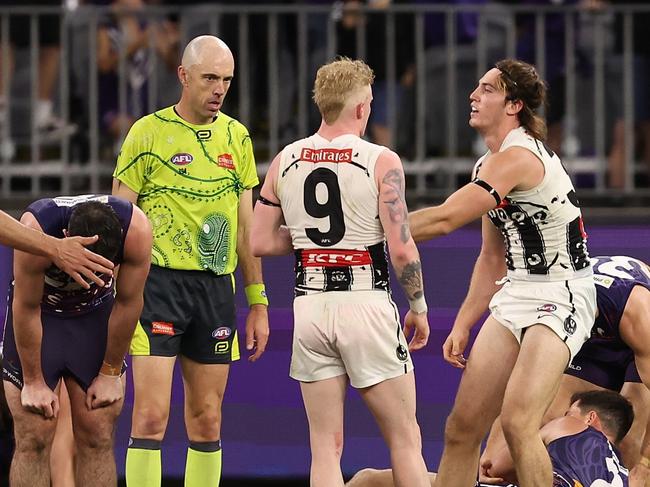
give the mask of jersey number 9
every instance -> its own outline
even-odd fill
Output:
[[[325,232],[321,232],[319,228],[311,227],[305,229],[307,237],[318,246],[325,247],[329,247],[334,245],[342,240],[346,230],[341,199],[341,194],[336,173],[329,169],[323,168],[317,168],[306,177],[304,185],[304,206],[307,213],[314,218],[329,218],[329,230]],[[317,188],[319,184],[324,184],[327,190],[327,199],[323,202],[318,201],[316,194]]]

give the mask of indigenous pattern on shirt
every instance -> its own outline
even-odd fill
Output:
[[[221,112],[211,124],[194,125],[183,120],[175,111],[174,107],[169,107],[139,119],[130,130],[120,152],[114,177],[138,194],[138,205],[152,222],[154,235],[152,263],[159,266],[175,269],[210,271],[220,275],[234,272],[237,262],[236,246],[237,238],[239,199],[244,191],[258,184],[251,139],[246,128],[236,120]]]
[[[342,135],[330,141],[316,134],[286,146],[281,155],[276,191],[281,203],[284,218],[291,235],[296,258],[296,275],[295,294],[300,295],[329,291],[344,291],[378,289],[389,291],[389,280],[384,231],[379,218],[378,198],[379,192],[375,178],[375,166],[378,157],[385,147],[369,143],[351,134]]]
[[[626,256],[597,256],[592,259],[597,295],[597,301],[599,314],[592,329],[591,341],[614,344],[624,348],[629,348],[622,340],[620,336],[619,325],[628,299],[634,287],[638,285],[650,290],[650,270],[642,261]]]
[[[578,200],[572,183],[558,156],[540,141],[529,136],[522,127],[511,131],[506,137],[499,152],[516,146],[525,148],[539,158],[544,167],[544,178],[538,186],[526,191],[512,191],[507,195],[501,195],[502,201],[499,206],[489,212],[488,217],[501,232],[505,242],[508,277],[516,279],[548,281],[555,281],[587,276],[591,271],[587,248],[587,236],[585,232]],[[480,178],[481,165],[489,152],[476,162],[474,176]]]
[[[114,295],[114,279],[110,276],[101,275],[106,287],[100,287],[92,281],[87,279],[91,288],[85,289],[64,272],[52,264],[45,272],[44,289],[41,307],[43,312],[62,315],[70,315],[86,313],[96,308]],[[97,201],[108,204],[116,212],[122,227],[122,241],[120,249],[114,261],[115,265],[119,265],[123,261],[124,243],[131,222],[133,207],[131,203],[120,198],[106,195],[83,195],[41,199],[29,205],[26,211],[33,215],[45,233],[54,237],[63,238],[75,205],[89,201]]]
[[[547,447],[553,465],[554,477],[553,487],[605,487],[609,486],[628,487],[628,470],[621,465],[617,451],[602,433],[589,427],[582,432],[554,440]]]

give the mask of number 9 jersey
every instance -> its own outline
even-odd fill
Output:
[[[388,269],[385,248],[385,238],[378,211],[378,188],[375,176],[376,160],[385,147],[370,143],[352,134],[341,135],[330,141],[316,134],[286,146],[282,152],[275,191],[281,202],[286,225],[289,229],[296,254],[296,295],[300,295],[329,291],[388,289]]]

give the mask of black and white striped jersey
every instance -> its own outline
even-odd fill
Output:
[[[281,205],[285,222],[290,232],[296,257],[296,296],[318,292],[379,289],[389,291],[388,272],[384,232],[378,214],[378,189],[375,177],[375,163],[385,147],[370,143],[352,134],[342,135],[330,141],[316,134],[286,146],[282,151],[275,191]]]
[[[587,236],[585,232],[578,200],[572,183],[558,156],[542,142],[527,134],[522,126],[507,135],[499,151],[516,146],[527,149],[537,156],[544,165],[545,173],[543,180],[537,187],[526,191],[514,191],[502,196],[502,203],[487,214],[490,220],[502,233],[505,243],[508,277],[516,279],[548,281],[562,280],[591,275],[591,266],[587,249]],[[490,151],[477,161],[473,174],[479,177],[482,163]]]

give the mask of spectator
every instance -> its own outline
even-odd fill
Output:
[[[566,51],[565,44],[566,24],[565,19],[570,17],[566,17],[564,13],[549,13],[544,16],[544,75],[548,83],[548,105],[546,109],[546,116],[548,127],[548,134],[547,143],[551,149],[557,153],[562,153],[563,128],[562,123],[565,113],[566,67]],[[532,14],[517,15],[517,58],[534,64],[538,62],[536,55],[536,16]],[[517,2],[508,2],[512,3],[529,5],[532,12],[537,6],[550,5],[570,5],[578,3],[578,0],[525,0]]]
[[[151,24],[136,12],[145,6],[144,0],[112,0],[110,14],[103,18],[99,24],[97,44],[98,49],[97,58],[99,74],[99,110],[101,131],[110,136],[112,145],[119,149],[122,139],[135,120],[147,113],[149,108],[148,85],[151,69],[151,52],[149,48],[149,30],[154,27],[156,35],[156,43],[154,47],[166,65],[174,70],[177,59],[179,34],[175,23],[165,21],[159,24]],[[126,64],[124,74],[126,78],[126,111],[120,110],[120,55],[122,51],[126,56]],[[102,0],[98,0],[97,3],[106,3]]]
[[[455,133],[457,142],[456,153],[468,155],[472,153],[472,143],[476,138],[475,134],[465,122],[468,116],[466,93],[470,93],[475,85],[477,68],[476,59],[476,42],[478,31],[478,11],[488,0],[416,0],[415,3],[426,5],[449,4],[461,6],[476,5],[476,11],[463,10],[454,14],[455,26],[455,54],[456,98],[453,106],[448,106],[447,89],[447,22],[445,13],[432,12],[425,14],[424,20],[426,59],[425,85],[426,121],[425,137],[427,154],[446,154],[451,134],[447,130],[447,119],[454,116],[457,121]],[[415,122],[415,107],[417,103],[414,69],[411,65],[410,75],[404,78],[404,101],[401,105],[397,150],[407,157],[414,157],[413,135],[416,131]],[[496,61],[500,56],[489,55],[489,62]],[[412,31],[407,31],[408,40],[413,39]]]
[[[31,109],[41,142],[46,142],[69,136],[75,133],[77,129],[76,125],[68,123],[54,115],[53,108],[54,104],[53,97],[58,74],[60,55],[60,33],[61,15],[49,15],[38,15],[39,25],[38,39],[39,49],[38,72],[38,89],[37,100]],[[4,95],[10,90],[2,85],[3,77],[1,72],[5,63],[13,73],[15,62],[15,55],[14,48],[28,48],[30,44],[30,17],[25,15],[15,15],[10,17],[10,39],[12,47],[9,52],[9,59],[3,61],[0,65],[0,126],[8,123],[10,116],[7,109],[7,101]],[[13,0],[0,0],[0,6],[14,5],[18,3],[26,7],[44,7],[61,6],[61,0],[31,0],[20,2]]]
[[[363,58],[375,73],[375,81],[373,85],[373,108],[370,116],[368,132],[371,140],[375,143],[386,146],[394,146],[394,135],[390,131],[390,127],[388,108],[389,84],[386,52],[388,48],[386,32],[386,10],[391,4],[406,3],[401,0],[343,0],[334,4],[333,16],[336,21],[336,55],[359,59]],[[395,68],[396,80],[394,96],[396,109],[400,106],[404,86],[408,85],[412,76],[413,49],[412,36],[406,34],[412,30],[411,14],[395,14]],[[312,57],[312,73],[316,67],[327,62],[325,46],[320,46]],[[357,30],[365,25],[364,47],[357,44]],[[393,118],[398,118],[398,113],[392,113]],[[365,56],[359,56],[363,49]]]
[[[633,80],[634,108],[633,121],[642,156],[646,163],[647,170],[650,171],[650,93],[647,88],[650,84],[650,27],[650,12],[633,14]],[[621,85],[613,84],[609,93],[616,108],[616,118],[613,129],[611,146],[608,157],[608,186],[613,189],[624,189],[626,179],[625,122],[623,118],[623,89]],[[608,59],[610,66],[622,80],[624,45],[623,37],[624,31],[624,20],[622,14],[617,14],[614,23],[614,55]],[[590,0],[589,5],[594,8],[604,8],[609,2]],[[647,0],[626,0],[625,4],[647,5]],[[633,148],[632,162],[636,155]]]

